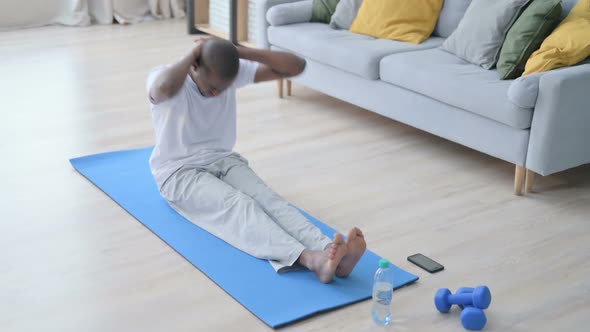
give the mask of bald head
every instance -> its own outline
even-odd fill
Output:
[[[218,39],[213,39],[206,42],[203,46],[201,57],[201,65],[206,70],[208,75],[213,75],[224,81],[232,81],[237,75],[239,67],[239,55],[236,47],[229,41]]]

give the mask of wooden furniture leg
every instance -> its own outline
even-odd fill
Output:
[[[514,190],[515,195],[519,195],[519,196],[523,194],[523,186],[525,179],[526,169],[522,166],[516,165],[515,173]]]
[[[535,172],[528,169],[527,168],[526,173],[525,188],[525,192],[528,193],[533,192],[533,187],[536,174]]]
[[[279,79],[278,81],[277,79],[278,89],[279,98],[283,98],[283,83],[284,79]]]

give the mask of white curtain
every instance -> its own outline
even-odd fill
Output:
[[[148,18],[164,19],[171,18],[181,18],[185,16],[185,0],[88,0],[89,12],[94,21],[101,24],[108,24],[112,23],[113,19],[122,24],[132,23],[136,23]]]
[[[0,0],[0,30],[14,29],[39,26],[51,24],[61,24],[75,26],[85,26],[93,23],[106,24],[111,24],[115,21],[122,24],[137,23],[147,19],[154,19],[181,18],[185,16],[185,0],[179,0],[24,0]]]

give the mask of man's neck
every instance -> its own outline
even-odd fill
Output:
[[[189,75],[190,79],[194,82],[197,88],[197,89],[201,95],[201,96],[205,97],[205,95],[204,95],[200,86],[197,79],[196,81],[192,75]]]

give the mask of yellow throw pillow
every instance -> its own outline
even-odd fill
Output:
[[[351,32],[368,35],[379,38],[396,40],[418,44],[429,38],[434,29],[442,8],[443,0],[364,0],[354,21],[350,29]]]
[[[533,73],[547,71],[561,67],[577,64],[590,56],[590,0],[580,0],[567,17],[544,41],[539,49],[531,55],[526,64],[523,76]]]

